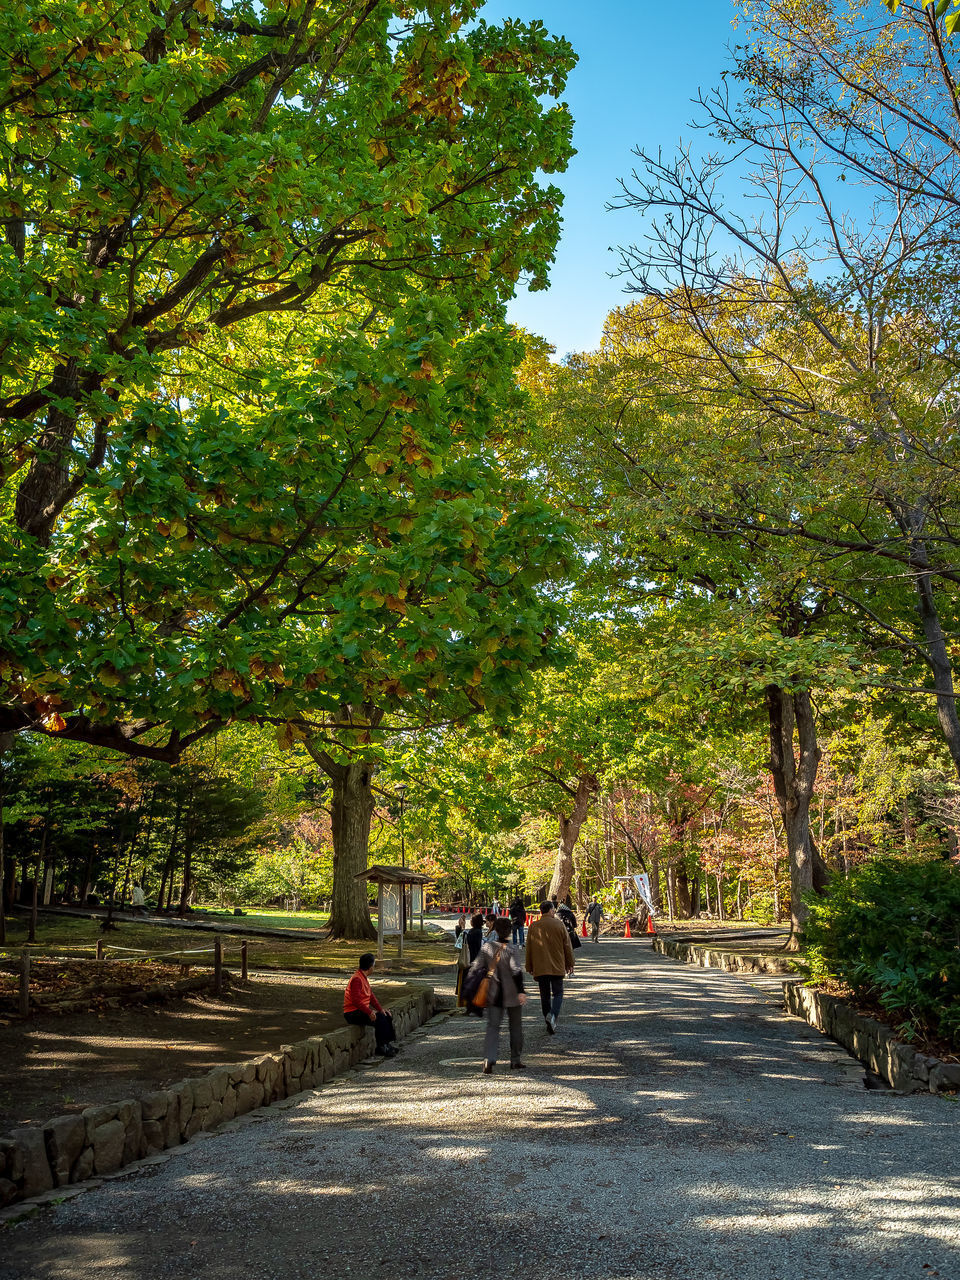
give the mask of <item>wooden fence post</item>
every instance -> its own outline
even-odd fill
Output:
[[[104,957],[104,940],[101,938],[97,940],[96,949],[96,957],[97,961],[103,961]]]
[[[30,952],[24,948],[21,953],[21,967],[19,989],[19,1015],[26,1018],[29,1014]]]
[[[223,975],[223,954],[222,939],[218,934],[214,941],[214,989],[216,994],[222,993]]]
[[[241,976],[243,981],[247,981],[248,977],[248,944],[246,940],[241,941]]]

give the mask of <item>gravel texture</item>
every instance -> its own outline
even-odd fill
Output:
[[[479,1075],[482,1026],[459,1015],[413,1034],[397,1059],[360,1069],[261,1120],[180,1148],[169,1159],[109,1182],[0,1235],[1,1280],[237,1280],[316,1280],[317,1274],[364,1279],[397,1275],[427,1280],[493,1272],[533,1280],[775,1280],[960,1278],[960,1109],[951,1098],[865,1090],[862,1067],[806,1024],[779,1011],[773,983],[684,966],[657,956],[640,940],[583,945],[556,1037],[547,1037],[535,998],[526,1009],[528,1071]]]

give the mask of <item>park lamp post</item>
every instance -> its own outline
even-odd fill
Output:
[[[405,843],[404,816],[405,796],[407,789],[407,784],[402,782],[397,784],[395,790],[399,797],[400,812],[399,815],[399,825],[401,849],[401,867],[405,868],[406,864],[405,859]]]
[[[404,805],[407,788],[407,783],[401,782],[396,785],[395,790],[399,797],[400,812],[399,817],[399,823],[401,850],[401,868],[406,869],[405,857]],[[401,916],[400,924],[401,930],[401,937],[405,934],[407,922],[407,888],[405,884],[400,886],[400,894]]]

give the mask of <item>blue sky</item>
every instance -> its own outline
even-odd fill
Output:
[[[564,226],[549,291],[519,296],[510,308],[511,319],[551,341],[560,357],[571,351],[593,349],[598,343],[606,313],[624,301],[622,282],[608,277],[617,267],[617,255],[609,249],[637,238],[637,218],[629,212],[606,213],[604,205],[617,194],[619,177],[628,177],[634,162],[632,147],[671,152],[686,135],[698,88],[715,86],[729,63],[728,47],[737,41],[732,22],[737,10],[732,0],[538,0],[490,0],[481,13],[491,23],[506,17],[542,20],[550,32],[568,37],[580,58],[564,94],[575,120],[574,141],[578,151],[566,173],[553,178],[564,191]]]

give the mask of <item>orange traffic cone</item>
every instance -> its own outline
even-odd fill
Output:
[[[647,923],[647,933],[655,935],[656,931],[653,921],[652,915],[648,914]]]
[[[582,921],[582,927],[581,934],[582,932],[582,937],[586,938],[588,936],[586,920]]]
[[[632,938],[632,936],[629,919],[626,922],[624,936],[625,939]]]

